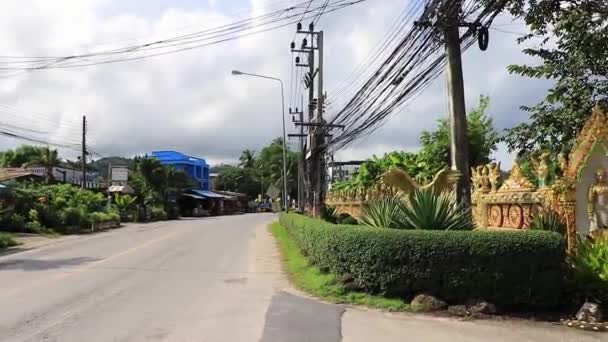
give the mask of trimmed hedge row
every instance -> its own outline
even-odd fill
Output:
[[[560,299],[564,271],[565,249],[563,240],[558,234],[542,231],[499,232],[495,231],[455,231],[399,230],[342,225],[336,225],[297,214],[280,214],[280,222],[290,233],[302,251],[313,264],[339,275],[351,274],[357,286],[367,292],[407,298],[419,293],[428,293],[452,303],[461,303],[470,299],[484,299],[506,308],[548,308],[558,306]]]

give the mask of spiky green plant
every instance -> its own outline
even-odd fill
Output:
[[[555,213],[550,211],[551,212],[544,212],[536,215],[530,224],[530,229],[537,230],[542,230],[555,232],[564,235],[566,230],[566,226],[559,216]]]
[[[585,297],[584,299],[594,300],[608,304],[608,238],[591,238],[578,236],[577,241],[576,250],[568,256],[568,263],[572,269],[576,287],[578,290],[578,295]]]
[[[374,200],[369,203],[363,208],[361,220],[360,220],[362,224],[369,226],[381,228],[389,228],[402,229],[407,228],[405,224],[403,214],[405,209],[405,205],[401,198],[397,197],[386,197]]]
[[[458,204],[455,197],[452,193],[446,192],[437,193],[431,189],[418,189],[408,195],[407,204],[404,208],[403,215],[407,228],[412,229],[451,230],[470,230],[474,228],[471,211]]]
[[[338,214],[335,207],[327,206],[325,205],[321,207],[321,218],[326,221],[332,223],[336,224],[338,221]]]

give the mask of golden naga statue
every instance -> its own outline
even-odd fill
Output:
[[[532,163],[533,163],[535,172],[537,176],[538,183],[538,187],[542,189],[542,188],[546,188],[547,184],[547,180],[550,170],[549,162],[550,152],[542,152],[538,159],[531,159]]]
[[[403,170],[398,168],[392,168],[382,175],[381,178],[383,183],[398,190],[403,193],[410,193],[418,189],[432,189],[436,192],[440,192],[452,189],[453,185],[457,183],[462,174],[458,171],[445,168],[441,170],[436,174],[431,182],[425,185],[420,185]]]
[[[498,186],[500,181],[501,174],[500,167],[500,162],[496,163],[495,164],[494,162],[487,165],[489,172],[489,179],[491,187],[491,192],[495,192],[498,190]]]

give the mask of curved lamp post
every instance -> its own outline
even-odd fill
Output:
[[[281,90],[282,119],[283,141],[283,190],[283,206],[286,211],[288,207],[287,199],[288,193],[287,195],[286,160],[286,140],[285,117],[284,94],[284,90],[283,81],[278,78],[261,75],[250,73],[243,72],[236,70],[232,70],[231,74],[237,76],[248,76],[261,78],[280,82]]]

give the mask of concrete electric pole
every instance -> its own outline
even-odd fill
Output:
[[[82,183],[81,185],[82,189],[86,189],[86,153],[87,155],[86,148],[86,117],[87,116],[83,115],[82,128],[82,153],[81,157],[82,169]]]
[[[444,20],[444,35],[447,57],[447,74],[450,132],[451,162],[452,169],[457,170],[461,173],[460,181],[455,185],[455,191],[458,202],[463,204],[466,208],[470,207],[471,200],[469,154],[469,140],[467,130],[467,122],[464,91],[464,86],[461,53],[460,36],[459,32],[460,22],[459,16],[462,4],[461,0],[447,1],[443,12]]]

